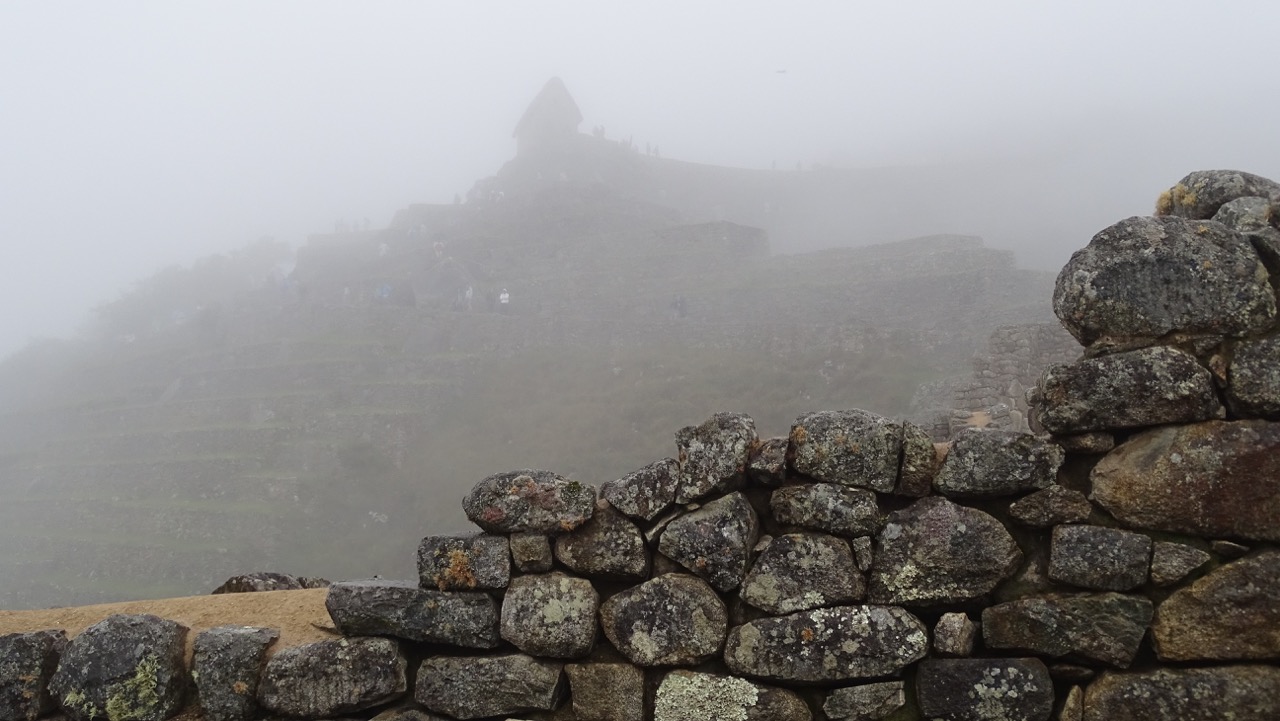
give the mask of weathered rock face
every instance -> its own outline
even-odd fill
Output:
[[[1165,669],[1142,673],[1105,673],[1085,689],[1084,721],[1216,721],[1227,717],[1235,721],[1270,721],[1280,717],[1280,668],[1273,666],[1253,666],[1244,665],[1215,668]]]
[[[49,690],[69,716],[77,721],[90,721],[97,717],[106,717],[116,721],[161,721],[176,714],[182,706],[186,683],[184,655],[188,629],[178,623],[149,615],[113,615],[86,629],[69,643],[49,684]]]
[[[216,589],[212,591],[210,595],[217,595],[229,593],[260,592],[282,590],[293,590],[325,587],[330,583],[326,579],[271,572],[255,572],[231,577]]]
[[[52,712],[57,707],[48,691],[48,684],[56,669],[60,657],[67,644],[66,634],[61,629],[26,633],[17,633],[0,636],[0,719],[7,721],[33,721]]]
[[[646,521],[652,521],[673,505],[680,480],[680,469],[676,460],[668,458],[648,465],[617,480],[606,483],[601,487],[601,496],[619,511],[631,517]]]
[[[1267,328],[1276,316],[1276,301],[1268,282],[1268,275],[1255,249],[1243,236],[1214,221],[1192,221],[1171,217],[1132,217],[1099,232],[1085,249],[1076,252],[1058,276],[1053,301],[1054,311],[1070,333],[1087,346],[1102,338],[1154,340],[1174,331],[1196,335],[1240,336]]]
[[[249,721],[257,716],[256,694],[268,647],[278,638],[279,632],[274,629],[243,626],[223,626],[204,631],[195,638],[192,672],[203,717],[209,721]]]
[[[1219,567],[1194,583],[1173,593],[1160,606],[1151,632],[1158,657],[1166,661],[1241,660],[1280,659],[1280,550],[1270,550]]]
[[[971,428],[956,434],[952,446],[935,479],[934,484],[939,493],[955,497],[990,497],[1016,494],[1025,491],[1045,488],[1053,483],[1065,455],[1060,447],[1029,434],[1012,431]]]
[[[1156,586],[1168,586],[1179,582],[1211,560],[1210,554],[1204,551],[1185,544],[1168,542],[1155,542],[1153,546],[1150,579]]]
[[[458,536],[430,536],[423,539],[418,549],[418,564],[421,587],[447,591],[497,590],[505,588],[510,578],[510,546],[506,536],[481,534]]]
[[[758,441],[754,420],[745,414],[735,413],[717,413],[701,425],[685,427],[676,433],[676,440],[679,451],[680,481],[676,495],[677,503],[687,503],[713,493],[724,492],[741,485],[747,467],[749,454]]]
[[[893,493],[897,482],[903,435],[902,423],[868,412],[856,410],[824,411],[807,414],[797,419],[791,429],[792,466],[796,472],[819,481],[869,489],[884,493]]]
[[[549,537],[543,534],[527,533],[517,533],[509,535],[509,542],[512,560],[520,572],[527,573],[537,573],[550,571],[554,564],[554,557]]]
[[[1126,669],[1134,659],[1152,617],[1152,602],[1144,597],[1106,593],[1101,594],[1072,594],[1023,599],[990,607],[984,610],[982,616],[983,637],[987,648],[1025,652],[1055,658],[1065,657],[1103,663]]]
[[[1054,701],[1053,685],[1047,667],[1038,659],[928,659],[921,662],[916,680],[917,694],[921,712],[926,718],[950,721],[1047,721],[1052,713]]]
[[[712,657],[721,649],[728,626],[727,609],[719,596],[701,579],[680,574],[666,574],[610,597],[600,606],[600,620],[605,634],[613,645],[633,663],[642,666],[669,665],[694,665]]]
[[[559,706],[564,696],[563,667],[561,663],[541,660],[522,654],[507,654],[496,656],[470,657],[432,657],[424,660],[418,670],[414,697],[417,702],[432,711],[444,714],[452,718],[465,720],[507,715],[532,710],[553,710]]]
[[[501,637],[527,654],[552,658],[580,658],[590,653],[596,637],[596,614],[599,607],[599,595],[588,580],[554,572],[547,574],[521,576],[513,579],[502,602],[501,623]]]
[[[1189,354],[1170,347],[1156,346],[1053,366],[1046,370],[1040,381],[1042,401],[1037,417],[1045,429],[1052,433],[1077,433],[1199,421],[1225,417],[1225,411],[1216,394],[1212,374]]]
[[[1280,424],[1263,421],[1208,422],[1193,425],[1158,428],[1136,435],[1103,458],[1092,471],[1093,499],[1125,525],[1138,528],[1190,533],[1211,537],[1232,537],[1253,540],[1280,541]]]
[[[733,673],[775,681],[823,684],[892,675],[925,656],[928,648],[927,629],[918,618],[897,606],[842,606],[806,611],[786,616],[759,619],[731,629],[725,645],[724,661]]]
[[[758,518],[744,494],[736,492],[710,502],[693,512],[676,518],[663,530],[659,543],[660,552],[706,580],[719,591],[730,591],[738,586],[749,568],[751,553],[758,537]]]
[[[922,497],[930,494],[937,469],[937,454],[931,436],[922,428],[910,422],[903,422],[902,460],[900,465],[898,483],[894,493],[898,495],[912,497]]]
[[[1162,215],[1171,215],[1192,219],[1210,219],[1227,203],[1238,199],[1255,197],[1274,200],[1280,196],[1280,184],[1267,178],[1244,172],[1232,170],[1204,170],[1190,173],[1162,195],[1158,210]]]
[[[943,614],[935,625],[933,637],[933,650],[935,655],[939,657],[966,657],[971,656],[978,631],[978,625],[972,622],[965,613],[952,612]]]
[[[768,613],[778,615],[830,605],[846,604],[861,599],[865,592],[865,580],[857,570],[852,552],[847,542],[834,536],[812,533],[796,533],[775,537],[762,552],[743,581],[740,596],[744,601]]]
[[[1132,590],[1146,583],[1148,576],[1152,542],[1146,535],[1106,527],[1083,525],[1063,525],[1055,528],[1052,537],[1048,576],[1055,581],[1090,589],[1120,591]]]
[[[874,603],[929,605],[959,602],[983,596],[1015,572],[1024,556],[1007,530],[989,514],[955,504],[941,497],[926,497],[900,511],[892,513],[876,540],[877,546],[869,579],[868,599]]]
[[[1034,528],[1047,528],[1062,524],[1083,522],[1088,520],[1094,509],[1083,493],[1055,485],[1028,495],[1011,504],[1008,510],[1010,518],[1022,525]]]
[[[392,700],[407,691],[407,660],[394,640],[382,638],[350,637],[295,646],[278,651],[268,662],[258,688],[258,702],[267,710],[281,715],[310,718],[324,718],[374,707]]]
[[[331,585],[326,600],[326,607],[336,626],[346,635],[387,635],[422,642],[449,644],[466,648],[491,649],[499,644],[497,603],[488,594],[476,592],[445,592],[420,588],[413,583],[386,580],[340,582]]]
[[[645,679],[643,670],[633,665],[622,663],[582,663],[565,665],[565,671],[568,677],[575,721],[644,721]]]
[[[785,482],[787,469],[787,453],[789,446],[789,439],[785,437],[777,437],[761,440],[751,454],[748,463],[748,474],[751,481],[764,486],[776,486]]]
[[[826,483],[817,483],[782,487],[772,493],[771,508],[777,522],[848,537],[869,536],[880,529],[880,513],[874,493],[864,489],[852,488]]]
[[[636,525],[606,503],[601,503],[591,519],[573,532],[557,537],[555,543],[555,558],[571,570],[587,577],[623,580],[641,580],[647,577],[649,569],[649,553],[642,535]]]
[[[655,702],[654,721],[704,721],[708,719],[735,719],[743,721],[810,721],[812,715],[803,700],[792,691],[759,685],[736,677],[680,670],[674,670],[665,675],[657,691]]]
[[[585,523],[593,513],[596,500],[594,488],[562,477],[552,472],[539,470],[521,470],[495,474],[486,478],[476,485],[462,503],[468,519],[490,533],[504,533],[527,532],[550,534],[566,533]]]
[[[1265,338],[1241,341],[1237,346],[1229,368],[1227,391],[1228,402],[1233,412],[1240,416],[1280,420],[1280,334],[1274,334]]]
[[[892,681],[833,689],[828,695],[823,706],[823,711],[831,721],[879,721],[906,705],[905,687],[902,681]]]

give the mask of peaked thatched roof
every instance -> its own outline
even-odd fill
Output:
[[[551,128],[575,133],[583,118],[578,106],[559,77],[552,77],[533,100],[517,124],[512,136],[518,138],[531,132],[539,133]]]

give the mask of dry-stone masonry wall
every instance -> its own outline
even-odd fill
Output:
[[[183,664],[184,627],[152,616],[115,616],[69,640],[60,630],[0,637],[0,721],[30,721],[60,711],[75,721],[164,721],[193,697],[208,721],[242,721],[256,717],[620,721],[917,719],[1063,721],[1273,720],[1280,717],[1280,331],[1275,300],[1280,271],[1279,185],[1244,173],[1216,171],[1189,175],[1162,199],[1159,217],[1127,219],[1099,233],[1060,274],[1053,304],[1064,325],[1085,347],[1081,358],[1049,367],[1030,397],[1037,432],[968,428],[938,447],[920,427],[857,410],[817,412],[797,418],[787,438],[759,439],[748,416],[725,412],[677,433],[677,454],[596,489],[547,471],[523,470],[486,477],[462,503],[481,533],[423,539],[417,580],[341,582],[331,585],[326,605],[343,638],[269,652],[273,630],[236,627],[201,632],[190,669]]]

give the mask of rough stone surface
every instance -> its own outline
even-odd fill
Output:
[[[490,533],[500,534],[524,532],[555,534],[569,532],[586,522],[594,511],[596,497],[594,488],[545,470],[518,470],[491,475],[478,483],[464,499],[463,507],[468,519]]]
[[[521,573],[539,573],[551,570],[554,564],[554,557],[549,537],[543,534],[527,533],[517,533],[509,535],[509,543],[513,562]]]
[[[1203,170],[1190,173],[1162,195],[1157,209],[1159,213],[1193,219],[1213,218],[1225,204],[1238,199],[1254,197],[1275,200],[1280,194],[1280,184],[1267,178],[1249,173],[1233,170]]]
[[[667,458],[650,464],[619,479],[605,483],[601,488],[601,496],[619,511],[627,515],[647,522],[653,520],[673,505],[680,480],[679,465],[675,459]]]
[[[1176,591],[1160,604],[1152,630],[1152,636],[1158,657],[1163,661],[1248,660],[1280,659],[1280,550],[1269,550],[1219,567],[1187,587]]]
[[[421,587],[447,591],[499,590],[506,587],[510,577],[510,546],[506,536],[482,534],[470,534],[457,536],[430,536],[423,539],[418,549],[418,563]]]
[[[1053,299],[1054,311],[1070,333],[1087,346],[1102,338],[1145,339],[1152,341],[1175,331],[1200,335],[1244,335],[1268,327],[1276,315],[1276,301],[1269,285],[1267,272],[1252,245],[1240,234],[1214,221],[1192,221],[1171,217],[1132,217],[1100,231],[1087,247],[1075,253],[1058,276]]]
[[[1055,528],[1052,535],[1048,575],[1052,580],[1088,589],[1119,591],[1132,590],[1144,584],[1148,580],[1152,540],[1143,534],[1098,526],[1082,525],[1063,525]]]
[[[337,628],[349,636],[377,635],[397,637],[420,642],[440,643],[467,648],[488,649],[495,648],[499,644],[497,603],[489,595],[479,592],[445,592],[421,588],[412,582],[379,580],[341,582],[331,585],[326,600],[326,607]]]
[[[1212,557],[1205,551],[1182,543],[1162,542],[1155,542],[1153,546],[1150,576],[1151,582],[1158,586],[1167,586],[1176,584],[1210,561]]]
[[[938,657],[967,657],[972,654],[979,627],[963,613],[951,612],[942,614],[934,628],[933,641],[934,655]]]
[[[1227,391],[1228,403],[1233,413],[1241,417],[1265,418],[1280,421],[1280,334],[1273,334],[1265,338],[1241,341],[1237,346],[1229,368]]]
[[[728,626],[727,610],[723,601],[706,582],[698,578],[681,574],[666,574],[610,597],[600,607],[600,619],[604,632],[612,644],[633,663],[642,666],[667,665],[693,665],[712,658],[723,644]]]
[[[570,570],[588,577],[618,580],[642,580],[648,576],[650,560],[644,537],[634,523],[606,503],[601,501],[591,519],[574,531],[556,538],[554,549],[555,558]]]
[[[66,634],[61,629],[26,633],[17,633],[0,636],[0,718],[4,721],[32,721],[53,711],[56,707],[53,699],[48,692],[48,684],[56,669],[60,657],[67,644]]]
[[[680,481],[675,498],[678,503],[688,503],[713,493],[725,492],[739,486],[745,477],[749,454],[758,442],[754,421],[748,415],[737,413],[717,413],[701,425],[685,427],[676,433],[680,470]]]
[[[679,517],[666,526],[659,540],[659,552],[706,580],[719,591],[726,592],[738,587],[748,570],[752,549],[757,541],[759,529],[758,519],[751,505],[742,493],[736,492],[706,504],[697,510]]]
[[[645,702],[645,676],[643,670],[633,665],[624,663],[583,663],[565,665],[565,671],[568,677],[574,715],[574,721],[644,721]]]
[[[588,580],[555,572],[547,574],[521,576],[512,580],[503,599],[501,615],[501,637],[529,655],[555,658],[580,658],[590,653],[596,638],[596,616],[599,606],[599,594]]]
[[[1061,709],[1057,717],[1057,721],[1082,721],[1083,717],[1083,706],[1084,692],[1081,686],[1076,685],[1070,688],[1064,701]]]
[[[880,513],[874,492],[863,489],[846,487],[827,483],[815,483],[783,487],[773,492],[771,499],[771,508],[775,519],[780,523],[850,537],[872,535],[880,529]]]
[[[1242,665],[1225,667],[1185,669],[1164,669],[1141,673],[1105,673],[1085,689],[1084,721],[1220,721],[1228,717],[1233,721],[1272,721],[1280,717],[1280,667]],[[1230,709],[1231,716],[1224,716],[1223,709]]]
[[[811,721],[812,715],[803,700],[792,691],[764,686],[737,677],[680,670],[674,670],[665,675],[656,693],[654,721],[706,721],[711,718],[720,721]]]
[[[872,538],[868,536],[861,536],[850,540],[850,545],[853,552],[857,569],[861,572],[865,573],[869,571],[873,564],[874,555]]]
[[[823,482],[866,488],[883,493],[892,493],[896,486],[903,440],[902,423],[866,411],[854,409],[842,411],[823,411],[807,414],[797,419],[791,429],[792,466],[796,472]]]
[[[371,721],[448,721],[448,720],[420,709],[413,705],[402,705],[390,708],[375,715]]]
[[[778,615],[830,605],[846,604],[861,599],[865,592],[865,579],[856,569],[853,554],[847,542],[834,536],[814,533],[795,533],[775,537],[760,554],[743,582],[740,592],[742,600],[768,613]]]
[[[1280,541],[1280,424],[1262,421],[1208,422],[1193,425],[1158,428],[1136,435],[1103,458],[1092,471],[1092,498],[1121,522],[1131,527],[1251,540]]]
[[[535,710],[549,711],[558,707],[566,693],[562,663],[538,659],[522,654],[506,654],[495,656],[469,657],[432,657],[424,660],[418,670],[414,696],[416,701],[431,711],[443,714],[455,719],[466,720],[506,715]]]
[[[926,718],[948,721],[1047,721],[1052,713],[1055,697],[1051,678],[1043,662],[1038,659],[993,658],[989,659],[927,659],[919,665],[916,680],[919,708]]]
[[[777,437],[762,440],[751,454],[748,463],[748,476],[755,483],[767,486],[777,486],[785,482],[787,477],[787,454],[789,447],[789,437]]]
[[[879,721],[891,715],[906,705],[905,685],[900,681],[890,681],[835,689],[828,694],[823,706],[823,711],[831,721]]]
[[[1048,528],[1062,524],[1086,522],[1094,509],[1084,494],[1055,484],[1034,493],[1030,494],[1011,504],[1008,510],[1010,518],[1022,525],[1034,528]]]
[[[184,656],[188,628],[175,622],[150,615],[113,615],[83,631],[68,644],[49,683],[49,691],[69,716],[77,721],[90,721],[98,716],[117,721],[160,721],[176,714],[182,707],[186,683]]]
[[[1224,560],[1233,560],[1244,556],[1251,550],[1249,546],[1229,540],[1218,539],[1210,542],[1210,550]]]
[[[279,636],[279,632],[274,629],[245,626],[221,626],[202,632],[195,639],[192,663],[192,672],[203,717],[207,721],[248,721],[258,716],[256,696],[259,681],[268,648]]]
[[[937,471],[937,453],[930,434],[922,428],[910,422],[903,422],[902,458],[899,471],[899,476],[895,494],[912,497],[922,497],[930,494],[934,477]]]
[[[267,663],[258,688],[258,701],[264,709],[281,715],[310,718],[327,718],[374,707],[395,699],[407,690],[407,662],[396,641],[383,638],[348,637],[296,646],[279,650]]]
[[[210,595],[217,595],[229,593],[262,592],[266,591],[307,589],[324,587],[329,585],[329,581],[323,578],[296,576],[289,574],[270,572],[254,572],[234,576],[212,591]]]
[[[1100,455],[1107,453],[1115,447],[1116,443],[1114,435],[1102,432],[1088,432],[1075,434],[1054,436],[1053,441],[1062,447],[1065,452],[1069,454]]]
[[[759,619],[731,629],[725,645],[724,661],[732,673],[781,682],[826,684],[895,674],[924,656],[928,649],[928,630],[918,618],[898,606],[845,606],[804,611],[786,616]]]
[[[1013,431],[970,428],[956,434],[951,448],[934,481],[935,488],[942,494],[955,497],[991,497],[1015,494],[1026,491],[1045,488],[1053,483],[1065,455],[1060,447],[1030,434]]]
[[[1040,379],[1041,402],[1036,415],[1045,429],[1054,434],[1080,433],[1199,421],[1225,417],[1225,411],[1216,394],[1212,374],[1189,354],[1175,348],[1157,346],[1049,366]]]
[[[868,599],[874,603],[929,605],[960,602],[984,596],[1016,571],[1023,558],[1022,553],[1006,529],[996,519],[982,511],[961,506],[941,497],[925,497],[907,508],[893,513],[877,538],[875,555],[869,581]]]
[[[1091,661],[1127,669],[1135,657],[1152,617],[1153,605],[1147,598],[1113,593],[1096,594],[1067,594],[1022,599],[989,607],[982,614],[984,642],[988,649],[1021,651],[1047,657]]]

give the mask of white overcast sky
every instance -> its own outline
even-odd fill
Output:
[[[1225,166],[1262,172],[1279,169],[1280,2],[1148,0],[815,2],[383,1],[70,2],[4,0],[0,13],[0,355],[32,338],[69,334],[91,308],[156,270],[270,236],[296,244],[342,219],[370,218],[376,227],[411,202],[447,202],[515,154],[510,132],[526,104],[551,75],[562,77],[585,115],[583,130],[604,124],[610,136],[657,143],[665,157],[749,167],[830,161],[872,165],[945,162],[1013,152],[1026,143],[1049,149],[1074,128],[1147,127],[1172,139],[1173,168]]]

